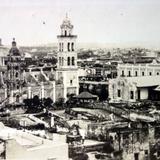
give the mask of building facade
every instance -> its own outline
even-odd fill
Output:
[[[113,79],[109,80],[109,99],[111,103],[114,102],[135,102],[143,100],[158,100],[160,97],[160,90],[158,89],[160,84],[160,76],[144,76],[140,77],[118,77],[115,79]]]
[[[70,94],[78,95],[79,89],[78,72],[77,59],[76,46],[76,42],[77,36],[72,34],[73,30],[73,26],[67,16],[66,17],[61,26],[61,34],[57,36],[58,40],[59,51],[57,55],[57,60],[58,60],[56,72],[56,82],[57,80],[59,84],[63,84],[63,96],[61,96],[65,98],[65,101]]]
[[[155,62],[152,63],[142,64],[143,63],[139,64],[118,64],[117,68],[118,72],[118,76],[127,77],[132,77],[147,76],[153,76],[160,75],[160,64]]]
[[[24,61],[23,56],[20,52],[16,45],[15,39],[13,39],[12,44],[12,46],[7,57],[7,79],[6,83],[7,87],[7,97],[9,97],[9,103],[18,102],[20,102],[21,92],[23,86],[24,80],[23,73],[24,67],[23,69]]]

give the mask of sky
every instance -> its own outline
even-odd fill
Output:
[[[0,0],[0,36],[4,45],[10,45],[13,37],[15,37],[18,44],[21,45],[35,45],[53,43],[58,42],[56,37],[60,32],[60,26],[67,12],[71,21],[74,26],[74,33],[78,35],[78,43],[102,43],[125,44],[137,44],[142,45],[155,46],[160,48],[160,0]]]

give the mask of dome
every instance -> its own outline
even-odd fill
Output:
[[[9,51],[9,55],[14,56],[21,56],[19,49],[17,48],[15,39],[13,37],[12,45],[11,49]]]

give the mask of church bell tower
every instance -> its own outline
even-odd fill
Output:
[[[62,83],[64,88],[63,95],[63,96],[66,100],[68,96],[72,94],[73,95],[77,95],[79,91],[78,73],[77,60],[76,43],[77,35],[74,35],[72,34],[73,30],[73,26],[70,21],[67,15],[66,16],[62,23],[60,27],[61,31],[61,34],[57,36],[58,40],[58,52],[57,57],[58,61],[57,66],[57,80],[61,82]]]
[[[7,61],[7,95],[9,99],[9,103],[11,103],[15,102],[20,103],[21,99],[21,95],[23,80],[23,74],[22,76],[23,70],[23,64],[24,64],[22,56],[18,48],[17,47],[15,39],[13,38],[11,50],[10,48],[9,53],[7,57],[8,58]]]

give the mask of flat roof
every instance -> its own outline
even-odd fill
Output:
[[[52,140],[41,138],[43,137],[39,137],[27,132],[28,131],[24,132],[25,131],[14,129],[3,125],[1,126],[0,127],[0,139],[7,141],[8,140],[14,139],[19,145],[24,147],[28,149],[33,149],[44,148],[54,146],[58,146],[65,145],[67,144],[61,141],[58,141],[58,144],[56,141],[56,144],[54,139],[52,142]]]

